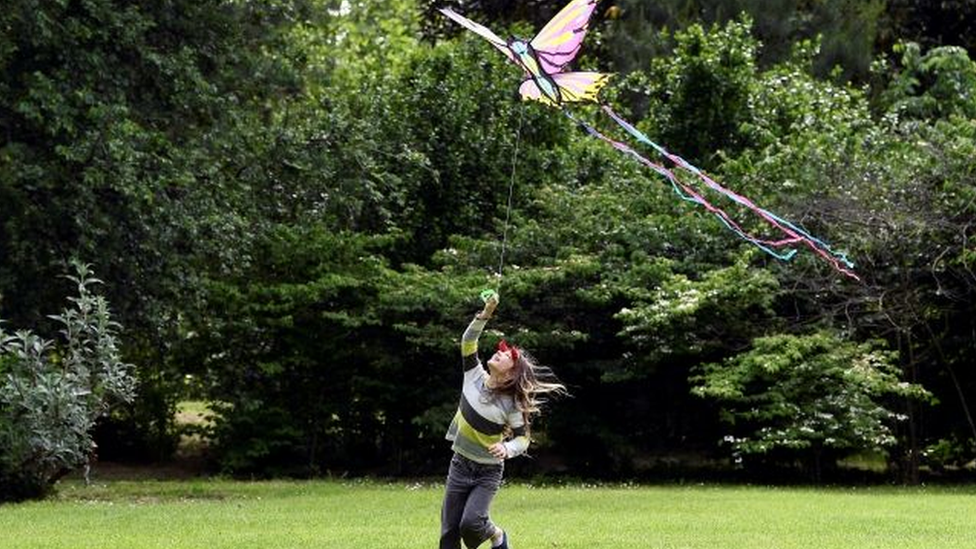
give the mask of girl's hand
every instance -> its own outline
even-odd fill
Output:
[[[488,451],[496,458],[504,460],[508,457],[508,453],[506,447],[501,443],[495,443],[488,448]]]
[[[499,302],[499,298],[497,293],[493,293],[488,299],[485,304],[484,311],[489,314],[492,314],[497,307]]]
[[[490,318],[498,305],[499,301],[498,294],[494,292],[485,302],[484,308],[482,312],[479,316],[484,319]]]

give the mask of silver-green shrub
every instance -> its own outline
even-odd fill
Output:
[[[50,317],[62,326],[58,340],[47,340],[28,330],[8,331],[0,324],[0,501],[40,497],[48,493],[56,481],[70,471],[88,463],[94,448],[92,429],[99,418],[107,414],[114,404],[131,401],[136,393],[132,366],[121,359],[118,337],[120,325],[112,321],[108,303],[104,297],[93,293],[92,287],[102,282],[92,276],[89,266],[75,262],[76,275],[66,277],[77,285],[77,295],[69,298],[70,304],[61,313]]]

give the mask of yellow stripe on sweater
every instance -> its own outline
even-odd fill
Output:
[[[468,439],[476,442],[485,448],[487,448],[496,443],[503,441],[503,434],[493,435],[484,434],[474,429],[464,418],[460,411],[457,415],[458,425],[458,435],[463,436]]]

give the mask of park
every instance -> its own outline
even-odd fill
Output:
[[[525,0],[13,1],[0,14],[0,547],[433,547],[586,547],[971,547],[976,488],[976,243],[976,8],[971,3],[910,0]]]

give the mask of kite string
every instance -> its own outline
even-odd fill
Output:
[[[499,266],[497,271],[498,283],[496,290],[500,289],[504,265],[510,219],[510,215],[512,207],[514,185],[515,181],[521,133],[524,117],[524,106],[519,109],[520,113],[512,159],[509,185],[508,190],[506,212],[503,233],[503,238],[499,262]]]

